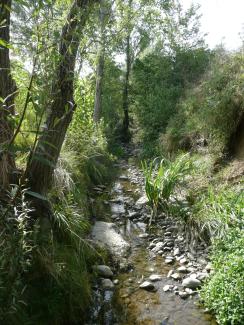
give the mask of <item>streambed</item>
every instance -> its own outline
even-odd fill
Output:
[[[96,325],[168,325],[216,325],[214,318],[201,307],[200,309],[197,290],[182,287],[182,280],[191,276],[197,280],[197,276],[207,276],[209,271],[206,247],[200,246],[195,255],[187,250],[179,225],[175,224],[175,220],[161,218],[155,227],[147,233],[147,222],[150,217],[150,211],[146,204],[146,200],[143,193],[143,176],[136,166],[123,160],[117,167],[120,171],[120,175],[113,185],[112,189],[96,188],[96,199],[94,205],[94,212],[97,222],[106,222],[113,223],[117,232],[121,235],[130,246],[126,256],[123,254],[115,256],[114,263],[110,265],[114,272],[113,280],[115,285],[108,290],[97,285],[94,296],[96,301],[92,314],[92,318],[89,324]],[[149,281],[153,286],[144,289],[140,287],[145,281],[149,280],[151,275],[158,281]],[[160,246],[159,250],[155,249]]]

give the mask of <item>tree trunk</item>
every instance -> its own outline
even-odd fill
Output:
[[[123,136],[125,141],[127,142],[129,139],[129,80],[131,69],[131,57],[130,38],[130,34],[129,32],[126,38],[126,69],[124,82],[123,99],[123,110],[124,114],[123,125]]]
[[[74,91],[73,86],[76,57],[82,32],[81,30],[84,26],[87,20],[90,7],[98,1],[96,0],[74,0],[62,31],[59,49],[60,61],[58,66],[55,80],[53,84],[52,101],[50,105],[49,110],[45,124],[45,130],[39,139],[31,160],[27,168],[28,185],[31,191],[45,195],[52,185],[52,180],[54,171],[66,133],[76,107],[73,96]]]
[[[101,118],[102,108],[102,88],[103,82],[104,68],[105,46],[104,34],[105,24],[105,12],[104,1],[102,0],[100,2],[100,13],[99,17],[100,25],[100,41],[98,53],[98,57],[96,73],[96,86],[95,93],[94,114],[94,122],[97,123],[99,122]]]
[[[4,43],[0,45],[0,188],[1,194],[7,190],[10,183],[14,180],[13,176],[15,169],[15,164],[14,157],[9,150],[8,145],[13,135],[14,130],[14,126],[13,119],[11,122],[11,119],[14,114],[14,96],[16,92],[16,85],[11,76],[9,52],[8,46],[10,39],[10,22],[11,0],[0,0],[0,38]]]

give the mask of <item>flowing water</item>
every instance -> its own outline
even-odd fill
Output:
[[[93,318],[90,324],[95,325],[171,325],[212,325],[217,324],[210,314],[205,313],[203,309],[199,307],[199,303],[197,295],[192,295],[185,299],[180,298],[174,291],[165,293],[163,289],[167,284],[172,285],[172,279],[167,277],[168,273],[172,266],[165,263],[165,259],[161,256],[153,254],[147,247],[152,234],[147,234],[147,226],[145,222],[149,219],[145,209],[138,218],[130,218],[132,211],[135,215],[135,202],[141,195],[142,176],[137,169],[126,162],[122,162],[120,166],[121,172],[112,189],[101,191],[96,200],[96,204],[94,209],[97,219],[109,222],[113,222],[117,224],[120,232],[131,245],[131,250],[126,262],[128,266],[128,270],[123,272],[119,271],[115,277],[118,281],[114,291],[106,291],[102,293],[98,288],[96,294],[97,299],[96,306],[93,312]],[[138,288],[140,284],[152,274],[156,274],[161,276],[162,280],[154,283],[156,289],[152,292]],[[153,231],[153,238],[162,234],[162,227],[155,227]],[[181,282],[174,281],[174,286],[181,286]]]

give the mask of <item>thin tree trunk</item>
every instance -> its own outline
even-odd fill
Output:
[[[13,119],[11,122],[11,119],[14,114],[14,96],[16,92],[16,85],[11,76],[9,52],[8,46],[10,39],[10,24],[11,4],[11,0],[0,0],[0,38],[4,43],[0,47],[0,188],[1,194],[7,190],[14,177],[13,175],[16,168],[15,165],[14,157],[9,151],[8,143],[11,139],[13,135],[14,130],[14,126]]]
[[[102,89],[104,72],[105,50],[104,30],[105,28],[105,12],[104,1],[102,0],[100,2],[100,13],[99,17],[100,25],[100,43],[98,53],[98,55],[96,73],[96,87],[95,92],[94,113],[94,122],[97,123],[99,122],[101,118],[102,108]]]
[[[76,107],[73,96],[74,91],[73,87],[74,79],[74,73],[77,53],[82,32],[81,30],[84,26],[87,20],[90,7],[98,1],[96,0],[74,0],[62,31],[59,50],[60,60],[57,71],[55,80],[53,84],[52,100],[47,118],[45,124],[45,129],[38,142],[26,173],[28,178],[30,190],[37,193],[45,195],[51,186],[54,171],[66,133]]]
[[[126,38],[126,69],[124,82],[123,99],[123,110],[124,114],[123,125],[123,132],[124,140],[127,141],[129,140],[129,81],[131,69],[131,57],[130,38],[130,34],[129,32]]]

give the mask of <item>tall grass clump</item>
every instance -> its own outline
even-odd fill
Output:
[[[184,205],[179,206],[179,210],[183,207],[183,211],[178,212],[182,214],[187,211],[187,215],[185,219],[186,227],[188,231],[191,235],[208,241],[212,238],[224,238],[226,233],[228,230],[236,227],[240,227],[243,221],[242,219],[243,211],[243,199],[244,201],[243,193],[240,186],[238,186],[227,188],[227,186],[221,186],[214,187],[213,185],[209,185],[206,189],[198,190],[200,191],[194,190],[188,191],[189,194],[185,203],[185,212],[184,209]]]
[[[149,200],[149,203],[152,209],[152,214],[156,217],[158,213],[158,209],[160,208],[167,212],[169,207],[169,202],[172,196],[184,181],[186,176],[188,175],[192,169],[192,163],[189,154],[180,154],[173,162],[165,158],[159,161],[156,159],[149,163],[143,161],[142,166],[145,178],[145,188],[146,194]]]

